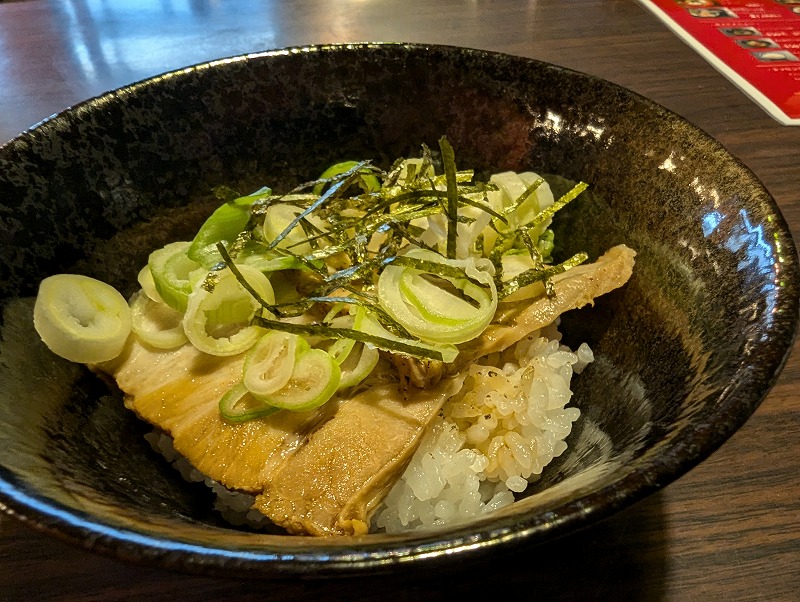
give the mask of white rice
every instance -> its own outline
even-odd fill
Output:
[[[472,365],[460,393],[446,403],[423,437],[419,448],[373,518],[373,530],[393,533],[428,528],[461,521],[508,505],[533,482],[537,480],[544,467],[568,448],[565,441],[580,413],[577,408],[567,407],[572,395],[570,387],[571,378],[595,358],[585,342],[574,352],[560,343],[560,335],[554,326],[527,337],[503,353],[484,358],[484,363]],[[171,438],[159,430],[145,436],[151,446],[176,468],[186,481],[205,483],[216,495],[215,507],[229,523],[263,529],[271,524],[265,516],[251,507],[256,497],[248,493],[230,490],[199,472],[174,449]]]
[[[460,521],[513,503],[517,494],[522,493],[530,483],[538,479],[544,467],[567,449],[565,439],[581,412],[576,408],[566,407],[572,395],[570,384],[573,373],[579,373],[594,357],[585,343],[574,352],[559,343],[560,336],[554,328],[546,332],[534,333],[498,357],[489,359],[492,365],[472,365],[461,393],[447,402],[425,435],[418,450],[398,482],[393,486],[373,520],[374,528],[390,533],[428,528]]]

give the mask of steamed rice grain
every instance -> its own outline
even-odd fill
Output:
[[[567,407],[572,395],[570,385],[573,374],[578,373],[594,358],[590,349],[585,343],[574,352],[560,343],[560,336],[554,327],[530,335],[489,363],[471,365],[463,390],[446,404],[423,438],[420,446],[403,474],[390,491],[374,519],[375,528],[391,533],[428,528],[464,520],[508,505],[532,483],[537,480],[544,467],[567,449],[565,441],[580,413],[577,408]]]

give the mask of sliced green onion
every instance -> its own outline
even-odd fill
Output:
[[[341,372],[339,366],[328,353],[320,349],[309,349],[298,355],[290,378],[285,386],[272,393],[259,397],[260,400],[272,406],[293,411],[304,411],[316,408],[329,400],[336,392],[340,383]]]
[[[382,350],[428,359],[432,359],[448,363],[452,363],[458,355],[458,348],[449,343],[433,343],[400,337],[388,331],[373,315],[368,313],[365,317],[361,327],[365,337],[352,337],[355,339],[372,345]]]
[[[457,327],[462,323],[473,318],[477,307],[492,305],[492,292],[486,288],[477,286],[463,279],[453,282],[457,288],[463,292],[463,297],[469,297],[472,302],[468,301],[441,284],[431,280],[415,270],[405,270],[400,277],[400,290],[406,299],[419,313],[426,320],[443,325]]]
[[[316,336],[335,339],[348,338],[369,344],[383,350],[421,358],[430,359],[451,363],[458,354],[458,350],[454,345],[446,344],[431,344],[398,336],[390,332],[375,318],[367,314],[361,331],[345,328],[332,328],[316,324],[301,324],[267,319],[257,316],[253,319],[253,323],[264,328],[308,336]]]
[[[274,407],[256,399],[241,382],[235,385],[224,394],[219,403],[219,409],[222,416],[226,419],[232,422],[242,422],[271,415],[280,411],[280,408]]]
[[[430,259],[423,259],[423,254],[416,251],[412,251],[405,255],[391,257],[382,262],[386,265],[400,266],[408,268],[412,268],[418,271],[429,273],[446,278],[466,279],[478,285],[485,281],[485,277],[480,280],[471,278],[467,276],[463,267],[457,267],[447,260],[443,261],[442,255],[431,250],[426,250],[425,256],[430,257]]]
[[[209,268],[220,261],[216,248],[218,242],[231,243],[244,230],[250,219],[250,210],[253,203],[271,194],[270,189],[264,188],[256,193],[230,201],[218,207],[199,229],[187,251],[187,256],[192,260]]]
[[[153,252],[149,256],[148,264],[158,294],[165,303],[177,311],[182,312],[186,310],[189,295],[192,291],[193,283],[198,274],[205,272],[200,264],[190,259],[186,254],[191,242],[175,242]]]
[[[142,290],[134,294],[130,302],[132,326],[134,333],[147,344],[160,349],[171,349],[185,344],[188,340],[183,328],[183,315],[162,302],[154,301]]]
[[[357,385],[371,373],[377,364],[379,359],[379,353],[377,349],[359,342],[355,344],[345,359],[340,365],[341,375],[338,390],[343,390]]]
[[[385,268],[378,278],[378,299],[382,308],[411,334],[428,343],[462,343],[478,336],[491,321],[495,313],[498,297],[488,260],[480,260],[480,265],[472,258],[462,260],[446,259],[431,251],[416,249],[406,254],[407,258],[434,262],[462,270],[463,278],[441,276],[475,303],[470,302],[455,294],[424,279],[425,272],[415,268],[390,265]],[[479,281],[484,286],[476,286],[470,279]]]
[[[263,333],[259,326],[252,323],[262,305],[239,282],[236,275],[228,267],[218,273],[218,280],[211,291],[200,285],[196,286],[189,298],[183,321],[185,332],[191,343],[202,352],[219,356],[235,355],[243,352],[253,346]],[[236,266],[250,287],[258,293],[259,297],[269,303],[274,303],[274,294],[268,279],[264,274],[249,266]]]
[[[246,388],[258,399],[275,392],[286,386],[292,375],[298,354],[308,349],[308,345],[300,336],[274,331],[270,331],[260,338],[258,342],[248,351],[243,368],[243,377],[242,381]]]
[[[306,254],[312,251],[311,245],[307,241],[308,237],[303,229],[302,225],[299,221],[286,233],[287,228],[292,225],[304,209],[287,203],[277,203],[268,207],[265,213],[263,227],[263,236],[266,241],[280,248],[289,249],[298,254]]]
[[[513,172],[502,172],[491,176],[490,182],[496,185],[501,193],[502,212],[508,219],[508,226],[512,231],[529,224],[545,209],[553,203],[553,195],[549,186],[543,178],[532,172],[517,173]],[[549,220],[553,214],[549,214],[546,218],[537,222],[537,226]]]
[[[552,252],[554,249],[554,234],[553,230],[548,228],[540,235],[537,241],[537,247],[544,262],[550,262],[552,258]]]
[[[325,180],[331,180],[337,176],[344,174],[360,163],[356,161],[345,161],[331,166],[324,171],[319,178],[321,181],[314,186],[313,191],[314,195],[320,195],[325,187]],[[380,189],[381,185],[377,178],[372,174],[371,170],[365,169],[359,170],[359,184],[365,192],[372,192]]]
[[[149,298],[156,302],[164,303],[156,288],[155,282],[148,263],[138,272],[137,280],[145,293]]]
[[[379,352],[374,346],[370,346],[352,339],[339,339],[326,350],[339,365],[341,370],[341,377],[338,389],[343,390],[355,386],[370,374],[379,360]],[[333,320],[332,324],[345,326],[357,330],[362,330],[366,312],[364,306],[358,306],[352,315],[342,316]]]
[[[128,304],[119,292],[108,284],[86,276],[71,274],[58,274],[44,279],[40,284],[34,307],[34,325],[39,335],[50,350],[68,360],[81,363],[96,363],[112,359],[120,354],[131,331],[131,316]]]
[[[340,366],[344,363],[351,354],[356,343],[355,339],[343,338],[334,341],[327,350],[328,352]],[[342,327],[352,329],[359,329],[363,321],[363,317],[366,313],[364,307],[358,307],[354,315],[340,316],[328,321],[333,328]]]

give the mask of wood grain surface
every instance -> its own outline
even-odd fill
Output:
[[[300,44],[366,41],[405,41],[449,44],[499,51],[540,59],[606,78],[661,103],[711,134],[754,171],[778,202],[797,239],[800,228],[800,128],[780,126],[633,0],[441,0],[437,2],[372,0],[225,1],[203,0],[27,0],[0,4],[0,139],[6,140],[49,115],[93,95],[174,68],[233,54]],[[753,417],[708,460],[659,493],[589,529],[524,553],[490,559],[478,567],[407,579],[388,576],[324,581],[243,582],[182,575],[120,563],[36,534],[14,519],[0,516],[0,600],[153,600],[216,599],[325,600],[447,599],[458,596],[513,594],[517,598],[568,600],[800,600],[800,355],[795,351],[773,390]]]

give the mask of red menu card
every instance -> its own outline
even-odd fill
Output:
[[[800,125],[800,0],[639,0],[679,36],[762,107],[779,122],[786,125]]]

